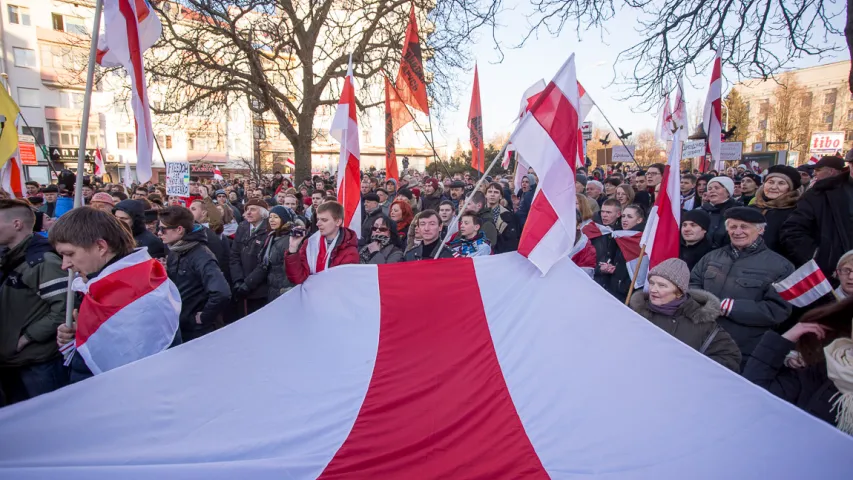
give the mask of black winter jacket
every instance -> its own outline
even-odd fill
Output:
[[[616,267],[614,274],[603,274],[605,281],[605,288],[620,301],[624,302],[630,289],[631,282],[631,278],[633,271],[629,272],[626,260],[616,241],[611,241],[609,255],[610,259],[610,263]],[[629,230],[638,231],[643,231],[646,223],[642,223]]]
[[[504,207],[500,207],[500,211],[496,225],[498,235],[496,244],[492,246],[493,253],[498,254],[517,250],[520,236],[520,232],[516,215],[512,212]]]
[[[178,289],[181,296],[182,304],[180,316],[180,328],[183,341],[195,339],[216,329],[219,315],[223,312],[229,303],[231,293],[228,285],[217,263],[214,254],[206,247],[207,237],[202,225],[196,225],[195,229],[184,236],[184,241],[195,241],[199,244],[181,255],[171,249],[167,258],[167,274]],[[196,315],[201,312],[200,322],[196,320]]]
[[[636,312],[677,339],[698,351],[707,340],[718,325],[717,320],[720,315],[720,300],[708,292],[700,290],[689,290],[687,300],[678,308],[673,316],[669,316],[654,312],[649,307],[649,294],[642,291],[638,291],[632,295],[629,306]],[[703,353],[707,356],[729,369],[740,373],[741,353],[736,343],[726,331],[719,328]]]
[[[372,232],[372,228],[377,218],[381,217],[383,214],[383,210],[381,206],[378,206],[374,211],[369,213],[365,211],[366,215],[362,224],[362,229],[361,238],[359,241],[359,246],[363,246],[370,242]]]
[[[685,262],[690,270],[701,260],[701,258],[712,250],[710,242],[706,236],[699,242],[693,245],[688,245],[685,243],[683,238],[681,238],[680,243],[679,258]]]
[[[758,244],[740,252],[736,257],[732,246],[727,246],[714,250],[703,257],[691,271],[690,289],[703,289],[722,299],[733,299],[732,307],[728,315],[721,317],[719,322],[731,335],[740,347],[746,361],[764,333],[783,322],[791,313],[791,305],[779,296],[772,284],[789,276],[794,270],[793,265],[780,255],[768,249],[759,236]]]
[[[490,247],[493,248],[497,244],[498,236],[498,232],[494,220],[492,211],[488,206],[484,206],[477,214],[481,221],[480,231],[485,235],[485,237],[489,242]]]
[[[229,284],[230,284],[230,271],[229,264],[230,246],[223,238],[208,227],[204,227],[205,232],[207,239],[207,248],[213,253],[222,272]]]
[[[130,216],[133,221],[132,233],[136,242],[136,247],[147,247],[149,255],[153,258],[162,258],[166,256],[166,250],[162,241],[155,235],[147,230],[145,222],[145,215],[144,204],[136,200],[124,200],[115,205],[114,211],[121,210]]]
[[[766,218],[766,225],[764,234],[762,236],[769,249],[784,256],[785,252],[781,238],[783,225],[790,216],[794,212],[795,208],[776,208],[763,210],[752,204],[752,208],[760,209]]]
[[[743,206],[736,200],[732,198],[719,205],[714,205],[710,203],[704,203],[701,208],[705,210],[711,216],[711,222],[705,236],[710,240],[712,250],[729,244],[730,240],[725,227],[725,220],[724,215],[727,210],[734,207]]]
[[[269,233],[259,254],[258,264],[254,270],[246,277],[245,282],[251,290],[262,284],[267,284],[267,300],[271,301],[289,290],[294,286],[286,277],[284,261],[285,253],[289,246],[290,235],[284,234],[275,235],[273,231]]]
[[[433,210],[437,212],[439,208],[441,202],[447,199],[437,190],[433,194],[429,196],[425,194],[421,196],[422,207],[422,211],[429,209]]]
[[[259,264],[259,255],[262,251],[269,231],[269,225],[265,219],[251,235],[251,225],[245,221],[240,224],[236,232],[232,243],[229,261],[232,282],[235,286],[240,282],[245,282],[247,278]],[[267,298],[268,293],[265,279],[260,279],[257,283],[251,285],[247,283],[250,289],[247,299],[260,299]]]
[[[837,286],[837,281],[833,275],[838,261],[842,255],[853,248],[853,220],[851,220],[851,201],[845,188],[852,181],[846,168],[842,174],[818,181],[800,199],[795,209],[782,225],[781,242],[788,259],[799,267],[813,258],[826,276]]]
[[[745,366],[743,376],[757,385],[762,387],[777,396],[797,406],[808,413],[832,425],[836,425],[836,414],[832,412],[833,396],[838,393],[836,386],[828,377],[825,363],[815,365],[800,369],[791,369],[783,364],[786,356],[796,345],[772,330],[764,333]]]

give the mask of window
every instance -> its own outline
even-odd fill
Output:
[[[37,144],[43,145],[45,140],[44,133],[44,129],[41,127],[29,127],[25,126],[21,128],[21,133],[25,135],[30,135],[34,137]]]
[[[193,151],[224,151],[224,146],[220,137],[221,136],[208,132],[196,132],[188,134],[188,150]]]
[[[172,145],[172,135],[157,135],[157,141],[160,147],[160,148],[168,150],[173,148]]]
[[[759,130],[766,130],[767,128],[767,121],[765,118],[764,120],[760,120],[758,123],[758,126]]]
[[[35,51],[31,49],[27,49],[14,47],[13,50],[14,58],[16,67],[35,68],[37,65]]]
[[[824,103],[826,105],[834,105],[836,102],[837,91],[833,89],[832,90],[828,90],[825,92]]]
[[[123,150],[128,150],[136,148],[135,141],[135,134],[131,133],[125,133],[119,132],[118,134],[117,132],[118,149]]]
[[[83,35],[87,35],[88,33],[86,26],[84,22],[84,19],[79,17],[66,16],[62,18],[64,18],[65,24],[65,31],[69,33]]]
[[[50,146],[59,146],[69,148],[79,148],[81,125],[77,124],[66,124],[48,123],[49,132]],[[105,141],[103,133],[99,131],[93,133],[90,129],[87,139],[87,149],[91,146],[105,146]]]
[[[64,108],[73,109],[82,109],[83,106],[84,96],[83,92],[67,91],[61,91],[60,94],[60,107]]]
[[[828,112],[823,114],[823,122],[827,124],[832,124],[833,122],[833,116],[834,118],[833,112]]]
[[[759,101],[759,114],[764,115],[769,114],[770,108],[769,101],[768,99],[764,99]]]
[[[64,24],[62,15],[53,12],[52,17],[52,25],[54,30],[59,31],[64,31]]]
[[[849,109],[847,115],[847,120],[849,121],[853,121],[853,109]]]
[[[853,130],[847,130],[846,133],[845,137],[845,141],[853,141]]]
[[[39,90],[30,88],[19,87],[17,88],[18,98],[18,105],[22,107],[41,107]]]
[[[8,5],[8,9],[9,23],[14,24],[18,24],[26,26],[30,26],[31,24],[29,9],[26,7],[17,6],[13,5]]]

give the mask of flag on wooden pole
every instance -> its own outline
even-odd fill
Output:
[[[483,137],[482,114],[480,99],[479,83],[478,76],[478,67],[475,65],[473,88],[469,112],[468,125],[470,131],[471,157],[471,166],[480,172],[485,172],[486,162],[483,143]]]

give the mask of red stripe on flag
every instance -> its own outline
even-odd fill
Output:
[[[568,100],[563,93],[552,81],[542,93],[532,111],[533,115],[542,127],[549,135],[561,153],[564,159],[574,171],[578,149],[577,145],[578,119],[578,114],[575,108]]]
[[[360,207],[360,179],[359,160],[351,152],[346,165],[345,178],[341,185],[343,198],[340,199],[344,207],[345,215],[345,219],[344,226],[356,230],[355,226],[351,226],[350,224],[356,212]]]
[[[656,204],[657,208],[658,221],[654,240],[654,244],[649,262],[650,269],[667,259],[672,258],[678,258],[680,246],[680,227],[674,216],[672,202],[669,193],[668,187],[670,179],[671,166],[667,165],[664,169],[662,182],[660,186],[659,195]]]
[[[819,285],[827,279],[819,268],[786,290],[779,292],[780,297],[787,301],[798,298]]]
[[[165,269],[157,260],[150,260],[117,271],[92,284],[81,305],[78,317],[78,324],[75,341],[78,347],[84,344],[91,335],[105,322],[124,307],[153,291],[168,279]]]
[[[528,257],[534,248],[539,244],[542,239],[558,220],[558,216],[550,202],[546,199],[544,194],[540,192],[535,197],[530,209],[519,243],[518,252],[523,256]]]
[[[532,479],[548,477],[523,427],[508,391],[492,342],[473,264],[469,258],[378,266],[381,318],[381,329],[376,363],[365,399],[351,432],[320,478],[387,478],[408,479],[517,478]],[[416,308],[427,297],[432,304],[453,305],[455,315],[437,315],[430,309]],[[422,279],[417,290],[408,287],[413,276]]]

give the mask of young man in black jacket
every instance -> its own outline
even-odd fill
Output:
[[[171,206],[159,211],[159,234],[164,243],[170,247],[167,259],[167,270],[169,277],[178,289],[182,300],[180,320],[181,335],[184,342],[200,337],[215,330],[222,324],[221,317],[229,302],[231,294],[228,284],[218,265],[215,256],[207,247],[207,236],[203,226],[194,223],[192,213],[186,208],[179,206]]]
[[[124,223],[130,228],[136,243],[136,247],[146,247],[151,258],[161,258],[165,257],[166,252],[162,241],[146,229],[145,216],[145,207],[142,202],[135,200],[125,200],[120,202],[114,207],[113,212],[116,218]]]
[[[497,241],[492,250],[497,254],[517,250],[520,233],[518,227],[516,216],[512,211],[502,206],[500,202],[503,197],[503,188],[499,183],[493,182],[488,186],[485,197],[492,216],[497,232]]]

